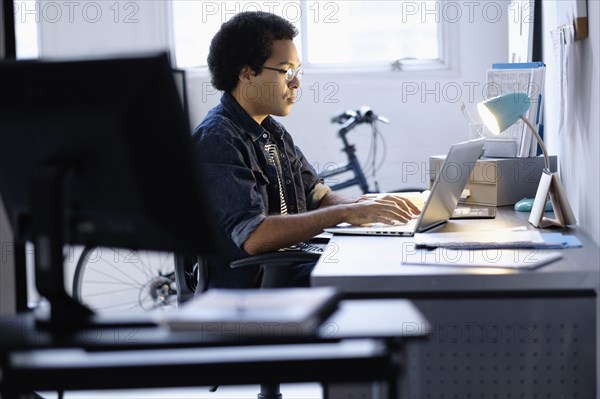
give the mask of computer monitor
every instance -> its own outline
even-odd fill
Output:
[[[216,250],[214,221],[211,216],[207,197],[202,193],[201,172],[192,152],[189,123],[182,107],[167,54],[113,59],[72,61],[21,61],[0,63],[0,190],[17,241],[33,241],[35,249],[37,290],[51,302],[52,317],[63,317],[56,313],[80,312],[79,308],[64,291],[62,248],[64,244],[95,245],[192,253],[210,253]]]
[[[13,1],[2,1],[0,5],[0,60],[5,58],[12,59],[16,58],[16,45],[15,26],[14,22],[15,14]]]

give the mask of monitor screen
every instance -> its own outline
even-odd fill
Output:
[[[35,200],[46,201],[38,179],[51,174],[59,183],[62,196],[61,209],[47,209],[59,213],[64,243],[200,253],[210,253],[215,247],[211,215],[199,178],[200,174],[192,154],[189,123],[182,107],[167,54],[113,59],[72,61],[21,61],[0,63],[0,189],[16,239],[23,241],[34,241],[33,204]]]

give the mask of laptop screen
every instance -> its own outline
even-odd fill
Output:
[[[417,231],[420,232],[431,228],[439,224],[446,222],[451,216],[459,201],[462,192],[467,182],[473,168],[482,151],[485,138],[456,144],[451,146],[444,162],[437,176],[432,188],[431,193],[419,218]]]
[[[450,148],[445,160],[438,174],[420,215],[417,219],[413,219],[402,225],[389,225],[378,223],[365,226],[351,226],[346,223],[330,228],[325,229],[326,232],[337,234],[377,235],[392,235],[411,236],[415,233],[424,231],[447,222],[450,218],[459,201],[460,196],[468,180],[470,174],[477,160],[482,153],[485,138],[455,144]],[[415,197],[415,193],[396,193],[410,200]],[[416,197],[422,200],[425,196],[420,192]]]

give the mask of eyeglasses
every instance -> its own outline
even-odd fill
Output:
[[[286,70],[286,69],[275,68],[271,67],[263,66],[262,68],[269,70],[276,71],[281,73],[285,75],[285,77],[286,81],[291,82],[296,76],[300,80],[305,72],[303,70],[298,68],[299,69],[290,68]]]

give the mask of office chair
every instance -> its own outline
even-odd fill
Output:
[[[290,251],[278,251],[244,258],[230,263],[231,268],[255,267],[260,266],[262,274],[259,288],[272,288],[285,287],[289,279],[292,267],[299,265],[317,261],[321,254],[316,252]],[[207,290],[209,286],[207,263],[202,256],[180,255],[175,255],[175,275],[178,303],[180,304]],[[260,384],[260,391],[257,399],[282,399],[279,383],[270,383],[268,384]],[[219,386],[215,385],[208,388],[211,393],[215,391]],[[325,240],[316,240],[312,243],[324,244]]]
[[[280,251],[252,256],[235,261],[230,264],[230,268],[252,267],[259,266],[262,270],[262,275],[260,284],[260,288],[272,288],[285,287],[293,266],[317,261],[321,257],[319,253],[312,252],[292,251]],[[174,259],[175,263],[175,278],[177,286],[178,303],[182,304],[190,299],[195,295],[198,295],[207,290],[209,285],[207,265],[202,256],[197,256],[176,254]]]

